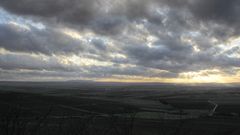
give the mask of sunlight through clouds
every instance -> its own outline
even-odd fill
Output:
[[[142,0],[125,0],[121,1],[117,0],[112,1],[108,0],[101,1],[95,0],[87,1],[83,0],[77,1],[69,1],[65,0],[57,1],[53,1],[39,0],[37,3],[32,0],[12,0],[8,1],[0,2],[0,77],[6,78],[8,73],[13,80],[36,78],[39,73],[43,77],[67,80],[71,78],[77,78],[104,81],[161,82],[191,83],[212,82],[224,83],[231,82],[235,82],[239,79],[240,65],[240,59],[239,16],[235,10],[232,10],[232,5],[226,5],[227,10],[211,10],[215,5],[205,6],[210,3],[205,0],[200,4],[194,0],[190,1]],[[26,78],[21,78],[21,72],[28,77]],[[14,6],[16,2],[19,3],[26,3]],[[202,6],[209,9],[204,11]],[[240,3],[233,1],[237,5]]]

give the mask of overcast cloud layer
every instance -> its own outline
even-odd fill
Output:
[[[237,82],[240,78],[240,22],[240,0],[0,0],[0,76],[1,80],[61,80],[84,79],[107,81],[152,81],[175,82]]]

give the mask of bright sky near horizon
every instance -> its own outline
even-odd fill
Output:
[[[236,0],[127,0],[0,0],[0,80],[5,81],[20,81],[73,80],[85,80],[124,82],[158,82],[181,83],[227,83],[240,82],[240,1]]]

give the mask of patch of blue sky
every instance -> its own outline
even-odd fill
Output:
[[[0,24],[6,24],[10,22],[13,22],[21,25],[25,25],[26,26],[35,28],[40,30],[44,30],[46,27],[45,25],[40,22],[36,22],[28,18],[26,18],[12,14],[1,8],[0,9]]]
[[[12,16],[9,15],[4,9],[0,8],[0,24],[4,24],[9,22],[9,21],[13,19]]]

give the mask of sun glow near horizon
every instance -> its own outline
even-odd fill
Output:
[[[217,8],[223,3],[203,1],[201,3],[204,8],[198,8],[200,3],[195,0],[185,1],[169,2],[165,0],[151,0],[147,1],[137,0],[112,1],[108,0],[98,1],[93,0],[87,1],[73,1],[61,0],[52,5],[52,1],[40,0],[36,3],[31,0],[20,0],[23,4],[15,6],[16,0],[0,2],[0,80],[41,80],[73,80],[83,79],[100,81],[121,82],[149,82],[184,83],[233,83],[240,82],[240,50],[239,13],[240,9],[235,8],[234,4],[239,5],[239,3],[229,4],[227,10]],[[61,11],[58,9],[65,9]]]

